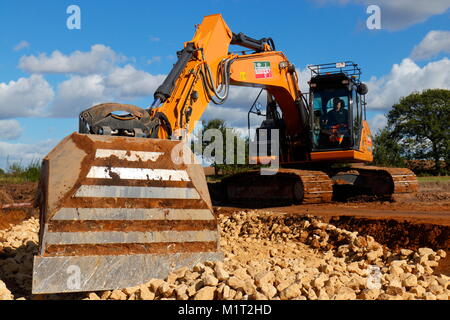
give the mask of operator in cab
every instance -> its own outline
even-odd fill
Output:
[[[327,117],[326,124],[332,126],[334,126],[340,124],[347,124],[348,122],[348,111],[345,107],[345,102],[341,99],[337,97],[333,99],[333,109],[331,110],[327,113]]]

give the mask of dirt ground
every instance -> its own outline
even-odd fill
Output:
[[[449,241],[450,217],[450,190],[447,183],[423,182],[420,186],[420,192],[412,200],[405,202],[373,201],[366,202],[367,199],[353,199],[347,202],[335,202],[323,204],[296,205],[258,208],[257,210],[271,211],[275,213],[294,214],[304,215],[309,214],[321,217],[325,221],[348,230],[353,230],[372,236],[378,241],[394,249],[401,247],[413,249],[423,246],[428,246],[432,248],[448,250],[450,245]],[[32,216],[38,217],[38,211],[32,208],[32,204],[36,190],[37,183],[27,183],[23,184],[14,184],[0,185],[0,230],[8,228]],[[236,211],[247,210],[255,210],[254,206],[226,204],[222,203],[214,207],[217,214],[230,215]]]
[[[0,230],[7,229],[17,224],[18,224],[34,215],[36,218],[38,215],[38,211],[31,207],[36,193],[37,183],[25,183],[23,184],[0,184]]]
[[[407,202],[371,201],[367,202],[363,199],[354,199],[350,201],[311,205],[296,205],[258,208],[242,205],[223,204],[214,206],[216,214],[230,217],[237,212],[248,211],[290,216],[314,216],[329,224],[352,232],[356,231],[363,236],[371,236],[379,243],[385,246],[394,252],[398,252],[402,249],[416,250],[425,247],[435,250],[443,249],[448,255],[440,261],[433,274],[450,276],[450,193],[446,185],[432,183],[421,185],[421,192],[413,199]],[[38,218],[38,210],[31,207],[37,184],[29,183],[21,185],[0,185],[0,231],[9,229],[32,217]],[[247,258],[250,251],[258,252],[257,248],[251,248],[252,244],[242,243],[242,248],[249,246],[235,258]],[[0,259],[3,254],[0,249]],[[282,244],[278,250],[282,251]],[[305,253],[309,252],[307,247]]]
[[[10,199],[12,199],[14,203],[29,203],[33,202],[36,190],[37,183],[29,182],[30,183],[16,184],[0,184],[0,206],[10,203]]]

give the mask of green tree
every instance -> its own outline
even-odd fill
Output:
[[[444,160],[448,169],[449,167],[450,143],[450,90],[440,89],[428,89],[420,93],[416,92],[400,99],[399,103],[394,105],[387,115],[388,121],[387,126],[390,132],[389,136],[393,141],[385,141],[387,144],[397,142],[400,147],[400,154],[407,159],[423,159],[434,160],[436,173],[442,173],[441,160]]]
[[[212,158],[207,160],[211,161],[216,170],[222,170],[226,174],[233,173],[241,170],[240,169],[241,165],[237,163],[238,155],[238,151],[237,144],[244,144],[245,148],[244,153],[245,151],[244,157],[245,163],[248,163],[248,140],[240,135],[235,129],[229,128],[224,120],[220,119],[212,119],[207,122],[204,119],[202,122],[202,130],[197,133],[195,137],[196,140],[200,139],[205,136],[205,132],[210,129],[216,129],[220,131],[222,135],[223,139],[223,149],[221,150],[223,157],[223,163],[217,163],[215,157],[216,159],[216,155],[213,151]],[[235,135],[235,142],[232,156],[234,160],[234,164],[226,164],[225,161],[228,157],[232,157],[227,154],[226,141],[227,133]],[[202,140],[201,155],[203,155],[206,147],[211,144],[215,140],[207,141],[203,138]],[[194,152],[198,153],[199,150],[195,150],[194,145],[191,146]]]
[[[381,166],[386,166],[403,167],[406,165],[404,159],[401,155],[402,150],[397,138],[393,137],[392,132],[388,128],[384,128],[378,132],[374,138],[374,154],[373,152],[374,159],[374,163]]]

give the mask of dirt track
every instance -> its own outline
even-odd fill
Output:
[[[36,191],[37,183],[25,183],[23,184],[8,184],[0,185],[0,230],[7,229],[14,225],[18,224],[34,215],[36,218],[38,214],[37,210],[32,208],[32,205]]]
[[[35,194],[37,184],[32,182],[27,183],[19,184],[6,184],[0,185],[0,206],[12,203],[12,202],[17,203],[29,203],[33,202]]]
[[[422,191],[412,201],[403,203],[383,201],[366,202],[362,199],[349,202],[336,202],[324,204],[319,204],[280,206],[276,207],[259,205],[259,210],[270,211],[275,213],[296,214],[300,215],[309,214],[321,217],[325,221],[350,230],[354,229],[373,236],[383,243],[393,248],[401,246],[413,248],[422,245],[448,250],[449,246],[448,242],[450,223],[450,192],[445,188],[440,190],[433,186],[425,184],[421,186]],[[37,217],[37,210],[30,208],[35,192],[36,184],[29,183],[20,185],[0,185],[0,230],[16,224],[33,215]],[[244,205],[223,204],[215,207],[216,212],[227,215],[242,210],[254,210],[255,206],[251,205]],[[400,240],[396,240],[394,235],[398,235],[400,229],[404,231],[399,233],[407,238],[399,236]],[[412,237],[408,236],[409,231],[418,236]],[[15,207],[19,204],[24,204],[25,208]],[[425,231],[426,237],[422,235]]]
[[[383,202],[377,202],[359,203],[355,202],[347,203],[334,203],[310,205],[296,205],[276,207],[266,207],[262,209],[283,213],[304,214],[311,214],[323,217],[326,220],[339,216],[345,216],[369,219],[376,219],[406,221],[413,223],[427,223],[436,224],[444,226],[450,226],[450,201],[431,202],[416,201],[407,203]],[[244,209],[253,209],[240,206],[231,206],[218,207],[218,210],[223,213],[231,212]]]

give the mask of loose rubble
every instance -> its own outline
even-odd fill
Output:
[[[0,300],[13,300],[13,296],[6,286],[4,282],[0,280]]]
[[[429,248],[414,250],[403,249],[395,252],[376,242],[373,237],[360,235],[328,224],[313,216],[298,216],[248,211],[235,213],[231,216],[219,216],[221,236],[221,249],[225,255],[224,262],[206,262],[190,268],[185,267],[174,271],[165,279],[153,279],[137,287],[101,292],[81,293],[74,295],[52,295],[47,298],[76,298],[90,300],[108,299],[113,300],[166,300],[175,299],[210,300],[214,299],[239,300],[330,299],[345,300],[349,299],[390,300],[403,299],[448,300],[450,296],[450,277],[443,275],[434,275],[433,270],[446,255],[444,250],[435,251]],[[38,224],[33,218],[7,231],[0,231],[0,299],[22,298],[31,285],[32,255],[36,252]],[[14,288],[8,288],[6,284],[14,283]]]
[[[24,297],[30,291],[32,280],[33,257],[37,252],[39,224],[37,218],[30,218],[22,223],[13,227],[8,230],[0,230],[0,300],[5,299],[5,294],[6,290],[2,288],[2,283],[6,285],[13,292],[15,299]]]

